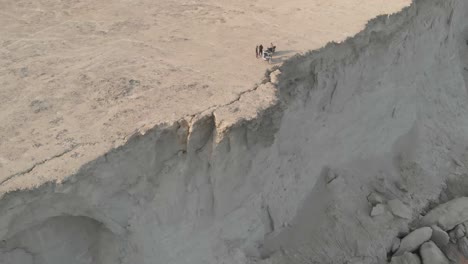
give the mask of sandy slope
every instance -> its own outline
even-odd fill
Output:
[[[41,181],[70,174],[83,164],[126,140],[127,136],[137,129],[164,121],[169,121],[227,103],[238,98],[239,94],[254,87],[268,66],[254,57],[254,44],[274,42],[280,48],[274,63],[279,63],[297,52],[317,48],[332,40],[341,40],[359,31],[370,18],[383,13],[393,13],[408,4],[409,0],[351,0],[245,1],[184,1],[180,0],[166,1],[139,0],[135,1],[43,0],[0,0],[0,182],[44,167],[37,179]]]

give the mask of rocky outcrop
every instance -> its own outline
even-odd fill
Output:
[[[437,225],[433,225],[430,227],[420,227],[402,238],[398,250],[395,251],[395,242],[393,242],[390,252],[394,253],[390,263],[394,263],[394,259],[399,259],[404,253],[410,253],[419,250],[423,264],[433,264],[464,263],[468,258],[468,240],[466,230],[466,223],[459,219],[454,219],[446,220],[442,212],[448,216],[459,216],[463,214],[459,209],[464,206],[459,202],[465,200],[464,197],[460,197],[435,207],[419,220],[419,224],[436,223],[443,227],[452,226],[452,224],[446,224],[451,221],[460,223],[452,227],[452,229],[445,231]],[[400,241],[396,237],[393,241]],[[410,256],[407,254],[407,258]]]

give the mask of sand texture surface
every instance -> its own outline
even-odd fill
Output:
[[[286,2],[277,0],[263,1],[151,1],[69,0],[65,1],[45,0],[1,0],[0,8],[0,183],[45,166],[48,171],[38,176],[41,182],[60,178],[75,172],[80,166],[111,149],[124,143],[130,134],[162,122],[171,122],[184,116],[196,114],[237,100],[242,93],[252,89],[260,82],[268,65],[254,57],[256,44],[268,45],[272,40],[279,48],[273,62],[276,66],[292,55],[322,46],[332,40],[342,40],[362,29],[367,20],[380,14],[396,12],[408,4],[409,0],[379,0],[365,1],[321,0]]]

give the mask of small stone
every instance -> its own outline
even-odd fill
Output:
[[[420,258],[415,254],[409,252],[405,252],[404,254],[400,256],[396,256],[392,257],[390,264],[420,264],[421,262]]]
[[[385,206],[382,204],[378,204],[372,208],[371,215],[372,217],[384,214],[385,212]]]
[[[399,238],[395,238],[392,243],[391,252],[393,253],[397,251],[399,249],[401,241]]]
[[[405,252],[411,252],[415,250],[422,244],[430,239],[432,235],[432,229],[429,227],[424,227],[417,229],[412,232],[402,239],[399,248],[395,254],[397,256],[401,255]]]
[[[440,248],[444,247],[445,246],[449,243],[450,238],[448,234],[439,227],[435,225],[431,226],[431,227],[433,231],[432,233],[431,240]]]
[[[468,238],[464,237],[462,237],[462,238],[458,240],[457,245],[460,252],[465,258],[468,258]]]
[[[436,245],[433,241],[428,241],[421,246],[420,250],[420,254],[422,258],[422,262],[425,264],[449,264],[449,260],[447,258],[443,253]]]
[[[459,224],[463,223],[468,221],[468,197],[460,197],[438,206],[432,210],[421,219],[420,224],[422,226],[430,226],[436,224],[442,229],[446,231],[452,229]]]
[[[388,202],[388,204],[391,210],[394,215],[405,219],[411,219],[412,215],[412,211],[404,204],[399,200],[397,199],[393,199]]]
[[[371,205],[374,205],[372,206],[383,203],[384,200],[382,196],[374,192],[370,193],[367,197],[367,199]]]
[[[455,235],[457,239],[458,239],[465,236],[465,230],[464,225],[460,224],[461,225],[457,225],[454,231],[455,231]]]

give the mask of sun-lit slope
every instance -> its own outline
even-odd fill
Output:
[[[228,103],[238,98],[239,94],[252,89],[261,78],[268,65],[254,57],[255,44],[269,45],[272,40],[278,47],[277,64],[296,53],[319,47],[332,40],[340,40],[359,31],[367,20],[379,14],[395,12],[407,4],[409,0],[387,1],[382,0],[322,1],[303,1],[292,4],[277,0],[253,2],[244,0],[238,1],[158,1],[140,0],[134,1],[82,0],[61,1],[41,0],[4,1],[0,2],[0,124],[0,182],[42,167],[49,168],[47,175],[41,175],[41,182],[64,177],[74,172],[82,165],[126,141],[128,135],[145,126],[150,127],[165,121],[172,122],[184,116],[195,114],[207,109]]]

